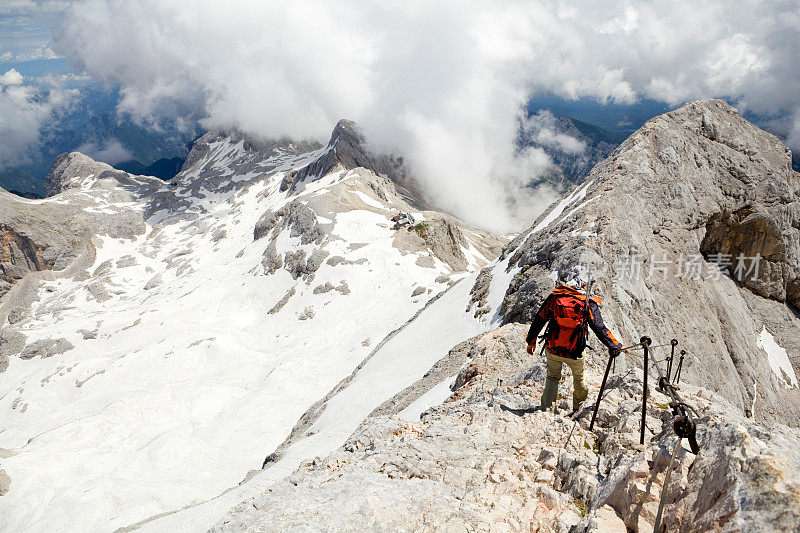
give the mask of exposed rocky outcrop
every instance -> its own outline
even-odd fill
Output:
[[[606,298],[607,320],[627,342],[647,333],[661,343],[677,337],[690,354],[687,379],[716,390],[736,405],[740,413],[750,413],[764,423],[780,421],[796,426],[800,423],[800,390],[789,388],[758,341],[767,331],[792,359],[800,356],[797,286],[800,273],[800,176],[791,169],[790,152],[777,138],[742,119],[733,108],[718,100],[706,100],[688,105],[650,120],[589,174],[584,184],[542,216],[535,227],[521,234],[502,252],[513,275],[501,309],[506,321],[526,322],[553,286],[554,278],[566,276],[581,264],[592,269],[598,280],[597,288]],[[755,269],[747,256],[762,256]],[[737,263],[737,255],[744,255],[742,266]]]
[[[430,209],[429,200],[420,189],[414,178],[410,174],[401,157],[388,154],[377,154],[368,149],[364,135],[353,121],[342,119],[336,124],[326,148],[319,157],[300,169],[287,173],[281,184],[281,191],[293,190],[301,183],[310,178],[321,176],[338,169],[350,170],[361,167],[389,178],[397,187],[404,199],[419,209]]]
[[[468,245],[459,227],[446,217],[441,217],[423,221],[415,225],[414,229],[436,256],[455,270],[464,270],[468,264],[463,251]]]
[[[117,170],[107,164],[96,161],[78,152],[61,154],[57,157],[51,170],[47,175],[44,188],[45,196],[49,197],[80,185],[81,181],[75,178],[100,179],[109,175],[124,175],[125,173]]]
[[[157,178],[134,178],[103,163],[99,163],[80,153],[75,152],[59,156],[49,175],[46,187],[49,196],[60,195],[43,200],[30,201],[0,190],[0,296],[9,291],[13,285],[33,272],[52,271],[62,275],[72,275],[83,270],[81,265],[93,262],[95,246],[92,240],[93,236],[107,236],[123,239],[131,239],[144,232],[145,226],[142,215],[119,206],[130,202],[132,198],[154,189]],[[80,194],[81,189],[96,191],[98,199]],[[28,304],[24,302],[19,307],[21,312]]]
[[[282,309],[286,304],[293,295],[294,297],[295,290],[294,286],[287,291],[270,309],[267,314],[273,315]]]
[[[70,342],[63,338],[53,339],[49,338],[36,341],[26,346],[22,351],[20,355],[20,359],[30,359],[36,357],[46,358],[63,353],[74,348]]]
[[[254,229],[254,240],[260,239],[277,227],[276,233],[289,228],[291,237],[299,237],[302,245],[313,243],[320,244],[326,235],[320,228],[315,213],[301,201],[293,201],[275,212],[267,211],[261,216]]]
[[[39,245],[26,235],[20,234],[12,227],[6,224],[0,223],[0,296],[9,290],[12,284],[32,271],[53,269],[59,248]]]
[[[11,485],[11,479],[6,472],[2,469],[0,469],[0,497],[7,493]]]

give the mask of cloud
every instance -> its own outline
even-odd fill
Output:
[[[581,140],[564,133],[560,130],[556,117],[548,111],[541,111],[525,118],[522,124],[523,133],[523,137],[541,145],[566,154],[575,155],[583,153],[586,148],[586,143]]]
[[[0,8],[0,15],[24,15],[35,14],[45,12],[59,12],[64,10],[69,4],[69,0],[4,0]]]
[[[16,55],[16,60],[21,62],[26,61],[45,59],[47,60],[59,58],[58,56],[48,45],[43,45],[33,49],[33,50],[27,52],[23,52]]]
[[[17,70],[12,68],[0,76],[0,86],[21,85],[23,82],[23,77]]]
[[[360,123],[377,146],[401,151],[443,206],[470,221],[501,230],[528,224],[542,207],[542,199],[525,186],[543,167],[541,153],[515,149],[522,108],[530,95],[553,93],[569,98],[589,97],[604,101],[633,102],[644,96],[675,104],[692,99],[719,96],[734,99],[741,109],[791,117],[795,147],[800,147],[800,74],[796,66],[800,37],[800,15],[793,0],[762,1],[744,0],[733,10],[725,0],[680,0],[670,3],[598,1],[441,0],[436,2],[368,3],[351,0],[239,1],[189,0],[77,0],[68,8],[55,35],[55,47],[95,79],[122,84],[121,110],[145,121],[196,113],[208,128],[239,128],[263,137],[288,136],[326,138],[338,118],[347,117]],[[545,139],[567,150],[579,147],[544,133]]]
[[[45,91],[23,84],[23,78],[16,70],[12,69],[0,76],[0,149],[0,165],[20,165],[28,162],[32,152],[39,143],[42,126],[52,120],[71,105],[78,93],[73,90],[54,89]]]
[[[112,165],[134,159],[133,154],[127,149],[116,139],[108,139],[100,146],[95,143],[86,143],[78,147],[76,151],[80,152],[92,158],[97,161],[103,162]]]
[[[8,51],[1,54],[0,55],[0,61],[9,61],[13,59],[13,54]]]

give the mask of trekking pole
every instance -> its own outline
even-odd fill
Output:
[[[667,380],[671,380],[671,374],[674,356],[675,352],[675,348],[678,343],[677,339],[672,339],[671,343],[671,354],[668,360],[667,370],[666,375],[667,373]]]
[[[675,385],[679,385],[678,384],[680,380],[682,366],[686,352],[685,350],[681,350],[680,355],[678,366],[676,372],[675,381]]]
[[[592,416],[589,428],[589,431],[592,431],[606,384],[609,373],[613,362],[619,354],[619,351],[615,349],[609,349],[609,358],[601,384]]]
[[[643,336],[640,340],[644,352],[643,385],[642,408],[642,418],[640,432],[640,444],[643,445],[644,441],[646,418],[646,413],[648,390],[647,383],[648,385],[648,372],[649,352],[648,348],[652,341],[649,337]]]

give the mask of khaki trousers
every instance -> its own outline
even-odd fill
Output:
[[[573,375],[573,410],[577,410],[581,403],[587,399],[588,395],[588,387],[584,373],[584,358],[574,359],[562,357],[552,353],[549,349],[545,348],[545,354],[547,358],[547,376],[544,390],[541,402],[541,408],[544,410],[549,408],[556,399],[559,383],[561,378],[562,364],[568,365]]]

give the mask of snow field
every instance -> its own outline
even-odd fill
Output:
[[[267,208],[275,210],[293,198],[277,191],[283,173],[278,172],[236,193],[209,193],[192,208],[202,213],[196,220],[171,222],[166,213],[158,212],[148,222],[146,234],[132,241],[102,238],[89,280],[59,279],[45,282],[31,319],[20,325],[30,341],[64,336],[75,348],[49,359],[13,360],[0,379],[0,404],[0,446],[11,453],[2,463],[12,479],[12,490],[0,500],[3,531],[78,530],[111,530],[210,499],[241,482],[248,470],[260,468],[263,458],[280,444],[306,409],[352,372],[380,340],[414,314],[428,298],[413,302],[409,294],[418,284],[439,290],[434,278],[450,270],[437,260],[435,268],[418,267],[416,254],[402,254],[392,246],[393,233],[385,216],[368,211],[339,212],[332,218],[334,239],[326,245],[331,253],[367,263],[321,267],[309,286],[282,270],[266,277],[259,262],[268,240],[253,241],[253,226]],[[462,312],[474,278],[465,280],[435,304],[438,312],[462,317],[442,325],[431,318],[419,321],[376,354],[363,375],[325,410],[316,437],[287,454],[285,465],[264,472],[274,478],[306,457],[338,447],[373,407],[417,379],[454,344],[484,328]],[[348,178],[344,173],[334,173],[306,185],[301,196],[312,194]],[[344,279],[351,294],[313,294],[313,287],[329,282],[336,287]],[[298,292],[278,314],[266,313],[293,285]],[[100,279],[111,298],[100,302],[88,288]],[[278,237],[279,249],[297,249],[298,242],[286,233]],[[314,318],[300,322],[296,317],[310,304],[316,309]],[[118,267],[116,262],[127,255],[136,259],[134,265]],[[163,281],[146,291],[142,287],[157,274]],[[210,234],[224,228],[227,236],[215,244]],[[96,331],[96,338],[84,339],[79,330]],[[179,512],[190,530],[195,523]],[[367,243],[354,251],[349,243]]]

